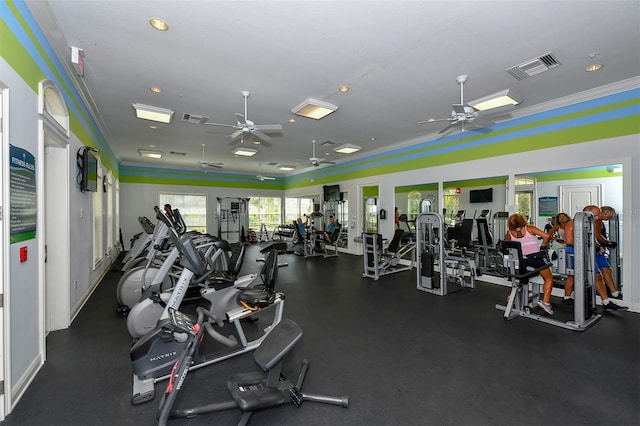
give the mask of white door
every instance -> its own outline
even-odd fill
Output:
[[[69,197],[69,155],[67,146],[61,147],[56,138],[45,132],[44,181],[45,219],[45,252],[44,256],[45,280],[45,333],[66,328],[70,325],[70,297],[71,285],[70,281],[69,254]]]
[[[577,212],[581,212],[585,206],[590,205],[600,206],[602,189],[600,184],[590,184],[586,185],[560,185],[560,212],[567,213],[572,219]]]

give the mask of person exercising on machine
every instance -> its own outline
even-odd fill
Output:
[[[325,241],[330,241],[330,237],[335,230],[336,228],[336,220],[334,216],[335,215],[330,215],[330,220],[324,233],[324,237]]]
[[[617,247],[617,243],[609,239],[604,225],[604,221],[608,221],[612,218],[616,216],[616,212],[614,208],[609,206],[602,206],[600,209],[600,215],[595,224],[595,232],[597,243],[600,247],[596,258],[599,269],[600,268],[604,282],[607,287],[612,298],[617,299],[623,298],[617,288],[613,275],[610,264],[607,257],[607,249]]]
[[[522,215],[517,213],[510,216],[507,221],[508,230],[505,236],[505,241],[513,241],[520,242],[523,258],[524,256],[525,266],[536,268],[543,266],[546,262],[544,257],[533,256],[534,254],[546,250],[549,239],[549,235],[533,225],[529,225],[526,218]],[[543,288],[543,300],[538,302],[538,306],[542,308],[548,315],[553,315],[553,310],[550,301],[551,294],[553,286],[553,278],[551,268],[548,267],[541,270],[540,273],[544,281]],[[538,237],[542,237],[542,245],[538,247]]]
[[[605,287],[600,270],[596,261],[595,270],[595,287],[597,294],[602,298],[602,305],[605,311],[627,311],[629,308],[617,305],[610,300]],[[571,220],[565,224],[565,232],[566,254],[574,254],[574,221]],[[571,297],[574,285],[574,277],[570,275],[565,279],[564,286],[564,298],[563,303],[570,305],[573,304],[573,298]],[[583,209],[583,211],[589,211],[594,215],[594,219],[599,219],[600,209],[596,206],[588,206]]]

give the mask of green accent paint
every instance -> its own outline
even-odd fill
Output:
[[[454,188],[466,188],[482,186],[505,185],[508,178],[507,176],[487,178],[470,180],[458,181],[451,181],[443,183],[443,189]]]
[[[424,184],[416,185],[400,186],[395,188],[395,194],[404,193],[409,193],[415,191],[419,192],[430,191],[437,191],[438,187],[437,182],[432,184]]]
[[[530,176],[534,177],[539,182],[545,182],[563,180],[595,179],[615,177],[621,177],[623,172],[618,172],[614,173],[609,171],[605,166],[604,168],[571,170],[554,172],[549,173],[549,172],[537,174],[531,174]]]
[[[372,197],[378,197],[379,193],[379,189],[377,185],[375,186],[368,186],[362,187],[363,198]]]
[[[15,234],[10,236],[10,244],[18,243],[36,238],[36,231],[34,230],[35,231],[23,232],[25,233]]]
[[[92,120],[85,113],[79,99],[71,95],[72,91],[66,84],[64,78],[41,46],[33,32],[15,6],[13,2],[7,2],[8,6],[42,57],[54,74],[59,83],[58,88],[66,93],[72,101],[83,120],[92,128],[92,132],[88,133],[75,114],[68,106],[70,131],[85,145],[98,148],[96,141],[102,139],[97,128],[92,124]],[[8,27],[3,20],[0,20],[0,54],[5,60],[21,77],[32,90],[38,96],[39,85],[42,80],[49,79],[43,72],[14,34]],[[101,164],[110,170],[114,176],[119,177],[119,167],[115,158],[100,151]]]

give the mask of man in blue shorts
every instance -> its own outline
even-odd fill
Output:
[[[597,293],[601,298],[603,307],[605,311],[628,311],[627,307],[617,305],[612,301],[610,300],[602,278],[601,272],[596,261],[595,268],[595,288]],[[572,255],[574,252],[574,221],[570,220],[565,226],[565,233],[566,253]],[[565,279],[564,288],[564,296],[563,303],[570,305],[573,304],[573,299],[571,296],[573,292],[574,282],[574,277],[570,275]],[[597,206],[588,206],[582,211],[590,211],[594,216],[594,220],[599,217],[600,211]],[[575,265],[571,264],[567,267],[572,268]],[[573,256],[567,256],[568,259],[573,259]]]

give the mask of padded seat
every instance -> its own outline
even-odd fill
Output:
[[[265,377],[263,372],[256,371],[256,372],[239,373],[230,377],[227,381],[227,387],[232,397],[242,411],[254,411],[284,404],[287,400],[284,394],[276,388],[265,388],[263,381]]]
[[[275,285],[277,280],[278,271],[277,250],[273,247],[267,255],[262,269],[260,273],[262,284],[247,288],[238,295],[238,303],[250,309],[259,309],[271,305],[276,299]]]

